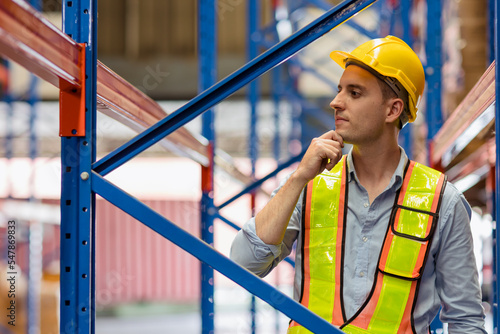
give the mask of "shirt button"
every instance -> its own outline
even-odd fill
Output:
[[[371,205],[368,203],[364,203],[364,207],[367,208]]]
[[[360,277],[364,277],[364,273],[362,270],[359,274]]]
[[[366,236],[362,238],[363,242],[366,242],[368,239]]]

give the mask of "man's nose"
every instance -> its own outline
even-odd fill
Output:
[[[330,103],[330,107],[335,110],[340,109],[341,107],[341,99],[340,97],[341,93],[339,92]]]

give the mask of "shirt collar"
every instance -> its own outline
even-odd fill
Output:
[[[400,150],[401,154],[399,163],[394,173],[391,178],[388,188],[399,189],[402,185],[405,167],[407,163],[408,159],[404,149],[400,146]],[[360,185],[354,166],[352,154],[353,149],[351,148],[347,156],[348,181],[349,183],[353,178]]]

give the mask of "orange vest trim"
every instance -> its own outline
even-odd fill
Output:
[[[340,195],[338,199],[338,205],[337,228],[335,246],[335,263],[341,265],[336,265],[335,274],[335,292],[333,308],[331,319],[332,323],[338,326],[342,325],[346,321],[345,311],[343,305],[343,295],[342,291],[343,285],[343,273],[344,257],[343,257],[345,242],[345,213],[347,209],[347,203],[346,199],[348,194],[347,179],[347,160],[345,155],[338,164],[336,172],[340,182]],[[315,178],[306,185],[303,201],[302,221],[303,221],[302,227],[303,231],[302,236],[302,275],[301,296],[299,302],[304,306],[309,308],[310,287],[311,283],[309,241],[310,243],[311,219],[311,206],[314,186]],[[301,325],[293,320],[290,323],[290,328]]]
[[[431,211],[418,209],[420,197],[408,198],[408,189],[410,181],[425,174],[425,170],[432,170],[410,160],[405,170],[403,184],[396,196],[396,202],[393,208],[388,228],[379,259],[379,263],[372,290],[366,301],[356,314],[344,324],[340,328],[347,333],[351,333],[348,327],[353,326],[352,333],[357,333],[356,328],[367,330],[373,320],[381,295],[381,291],[387,280],[398,280],[399,284],[406,284],[409,292],[404,310],[396,333],[415,333],[413,314],[416,304],[421,275],[423,271],[439,216],[439,212],[443,193],[445,188],[446,178],[445,174],[439,173],[436,182],[435,191],[432,195]],[[417,259],[411,273],[406,275],[394,273],[386,266],[390,251],[396,237],[401,237],[407,240],[414,240],[421,244]],[[416,235],[412,235],[398,231],[398,224],[402,223],[401,216],[403,211],[428,216],[425,230]],[[417,164],[419,169],[419,174],[415,175],[414,170]],[[411,208],[407,203],[412,203]],[[420,171],[425,168],[424,172]]]

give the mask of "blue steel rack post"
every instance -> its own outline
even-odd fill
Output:
[[[499,195],[500,187],[500,122],[498,121],[500,118],[500,68],[499,64],[500,58],[500,5],[498,1],[495,1],[494,14],[494,45],[495,67],[495,121],[495,142],[496,146],[495,150],[496,154],[495,173],[495,186],[494,215],[496,226],[494,234],[495,257],[494,268],[494,296],[493,303],[494,329],[495,333],[498,333],[498,326],[500,323],[500,311],[499,307],[500,303],[500,280],[498,277],[500,270],[499,271],[500,248],[497,243],[500,239],[500,230],[498,224],[500,220],[500,193]]]
[[[217,27],[215,18],[216,16],[216,1],[212,0],[198,0],[198,25],[199,91],[201,92],[213,85],[217,81],[216,49],[216,37]],[[200,208],[201,210],[201,237],[203,241],[212,246],[214,241],[214,219],[215,215],[214,200],[214,157],[215,143],[214,112],[213,108],[206,111],[202,116],[202,134],[208,141],[208,166],[202,166],[202,196]],[[207,334],[214,333],[214,318],[215,314],[214,307],[214,273],[212,268],[208,263],[201,262],[201,301],[202,333]]]
[[[442,1],[427,1],[427,22],[426,41],[425,50],[433,50],[431,57],[429,52],[426,53],[427,59],[424,69],[426,74],[426,117],[428,130],[427,137],[428,160],[432,162],[432,143],[435,136],[443,124],[442,105],[442,69],[442,28],[441,24],[442,6]],[[430,323],[434,334],[436,329],[444,327],[438,316]]]
[[[391,22],[389,34],[397,36],[398,35],[396,25],[397,22],[402,26],[402,30],[399,37],[403,39],[408,45],[412,46],[413,42],[412,38],[410,21],[411,3],[408,1],[400,1],[399,4],[395,3],[393,10],[393,18],[389,21]],[[404,149],[408,157],[412,159],[413,155],[412,126],[405,126],[400,132],[399,136],[400,140],[400,144]],[[397,10],[400,14],[399,17],[394,17]],[[386,0],[386,4],[390,1]]]
[[[250,82],[248,86],[247,96],[250,108],[249,153],[251,164],[251,178],[255,180],[256,167],[256,163],[258,156],[258,150],[257,119],[257,110],[259,102],[260,78],[257,78]],[[255,39],[260,39],[258,36],[259,23],[260,19],[260,0],[248,0],[247,21],[247,60],[250,61],[258,56],[259,45]],[[252,294],[250,304],[251,326],[251,333],[255,334],[256,328],[256,298]],[[250,192],[251,199],[250,206],[252,216],[255,216],[255,205],[256,193],[254,190]]]
[[[427,62],[425,68],[427,82],[426,105],[426,117],[428,129],[427,138],[427,142],[431,143],[434,137],[441,127],[443,122],[442,109],[442,84],[442,75],[441,71],[442,65],[442,33],[441,20],[442,1],[427,1],[427,29],[426,50],[432,50],[432,57],[427,52]],[[431,156],[432,145],[428,145],[429,152],[428,156]]]
[[[29,261],[28,272],[28,334],[37,334],[40,330],[40,290],[42,269],[43,261],[41,256],[43,244],[43,234],[40,222],[34,221],[29,221],[29,252],[28,257]],[[29,201],[33,203],[36,201],[33,188],[34,177],[33,173],[35,160],[38,154],[37,139],[37,134],[35,125],[36,119],[36,104],[39,100],[36,90],[39,79],[34,74],[30,74],[30,80],[28,92],[28,97],[27,101],[30,107],[29,130],[30,135],[29,144],[29,152],[32,169],[30,179],[31,188]],[[31,0],[30,3],[35,9],[40,10],[41,5],[40,0]]]
[[[42,232],[42,228],[39,222],[33,220],[27,222],[28,248],[29,250],[27,255],[28,263],[27,272],[26,270],[28,284],[27,295],[27,334],[39,333],[40,327],[40,288],[42,264],[41,254],[42,240],[43,236]],[[29,76],[29,83],[26,95],[26,102],[29,106],[29,145],[28,149],[31,167],[31,171],[29,177],[29,185],[30,185],[28,202],[35,203],[36,199],[34,193],[34,172],[35,160],[38,155],[38,141],[36,125],[36,118],[37,114],[36,105],[39,99],[36,91],[39,80],[32,72]],[[6,128],[7,132],[4,144],[5,150],[5,157],[10,161],[14,155],[14,118],[14,108],[13,103],[20,98],[14,95],[8,87],[1,87],[4,91],[5,95],[0,100],[5,101],[7,109],[6,116]],[[40,10],[40,0],[29,0],[30,3],[35,9]],[[5,63],[5,70],[9,73],[10,68],[8,60]],[[11,185],[10,181],[8,185],[8,197],[11,198],[12,194],[10,189]],[[0,97],[4,93],[0,91]]]
[[[84,99],[84,133],[79,129],[65,129],[61,127],[61,171],[62,175],[61,206],[61,301],[60,333],[95,333],[95,241],[94,211],[95,205],[95,196],[91,189],[91,165],[95,160],[95,126],[96,104],[97,34],[97,0],[69,0],[63,2],[63,31],[76,41],[84,44],[85,63],[79,66],[84,66],[85,72],[81,77],[81,90],[69,88],[71,93],[78,93],[82,91],[86,94],[75,99]],[[72,113],[82,112],[64,100],[69,97],[61,89],[61,120],[67,116],[76,118]]]

